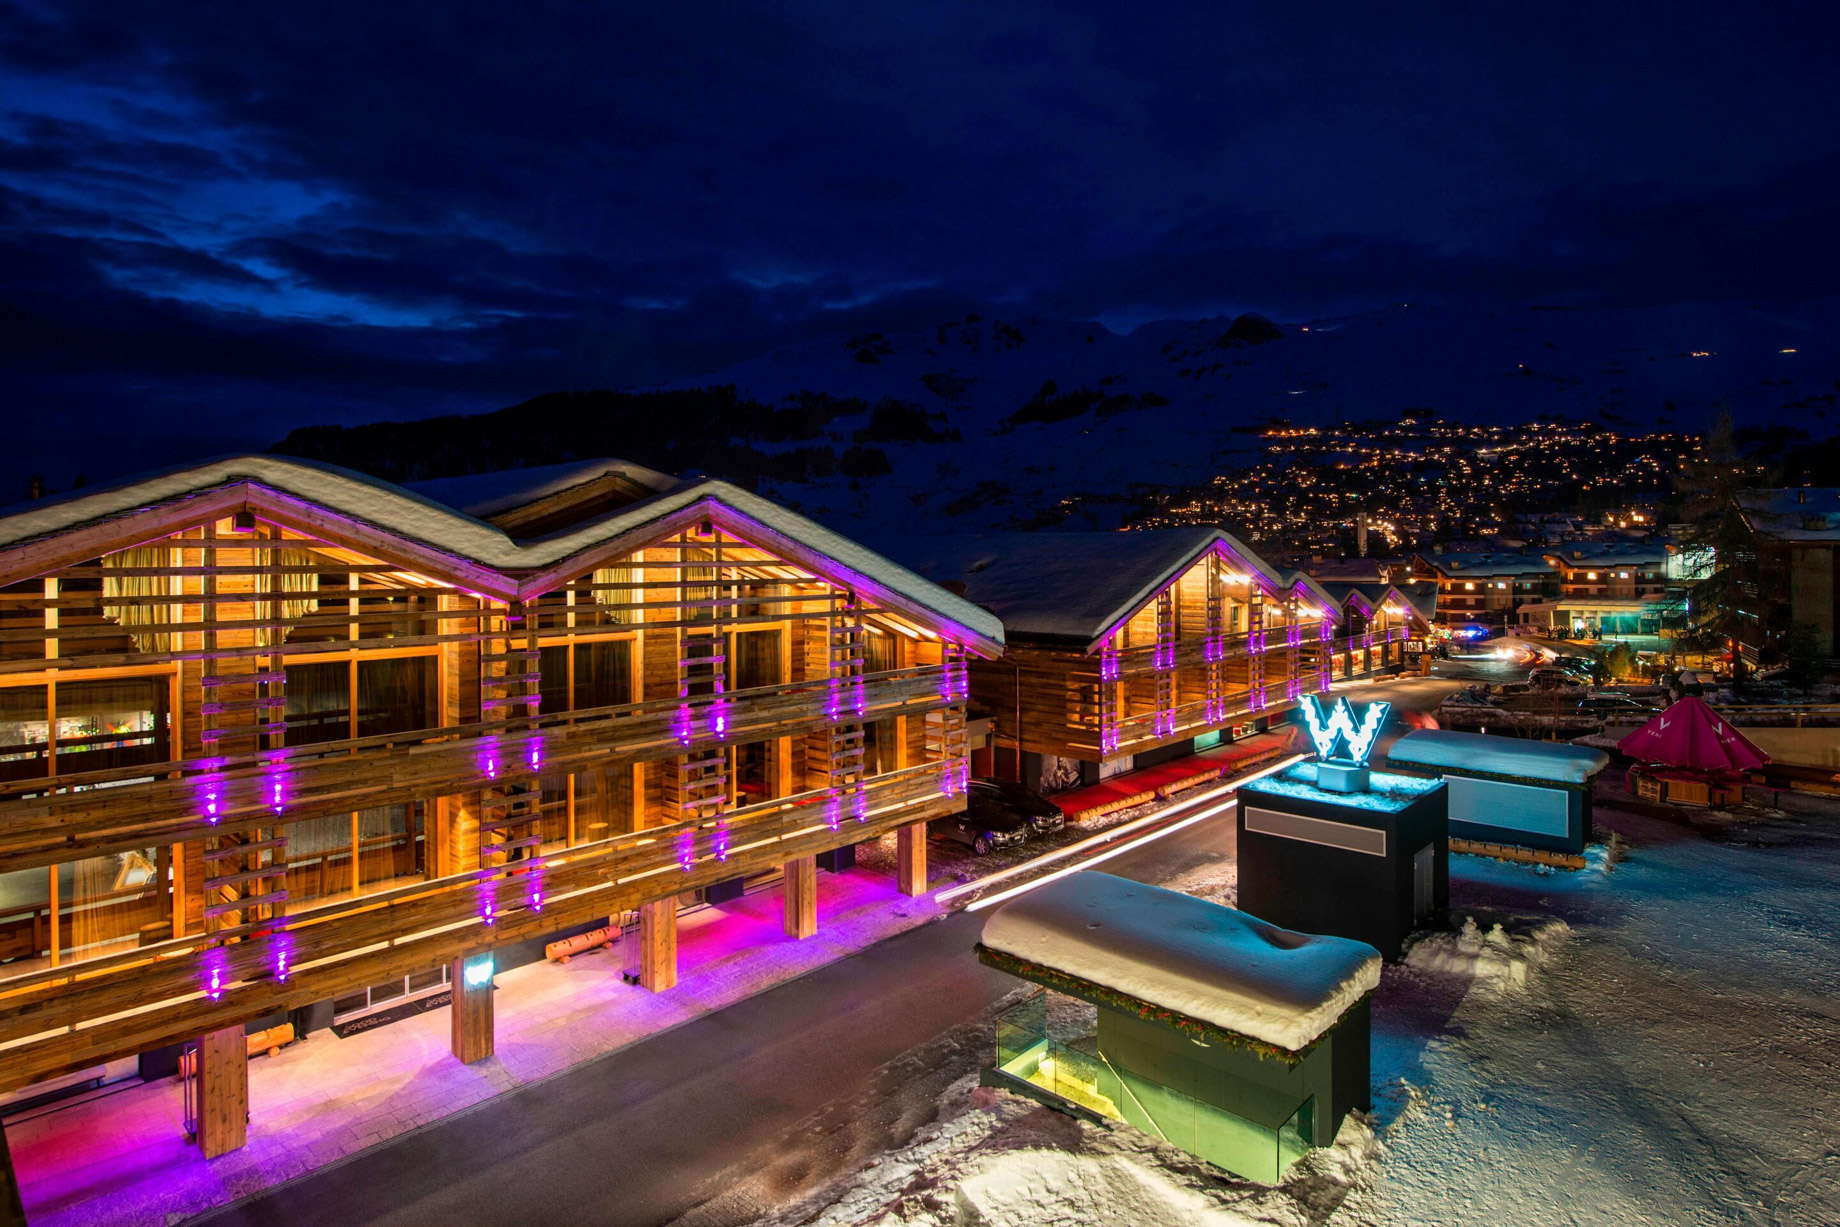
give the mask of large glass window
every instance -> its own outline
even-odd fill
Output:
[[[435,724],[437,659],[431,655],[370,660],[326,662],[290,666],[286,669],[287,729],[286,745],[301,745],[425,729]],[[354,723],[351,701],[353,673],[356,677],[358,706]]]
[[[546,714],[627,704],[633,701],[632,642],[625,639],[543,647],[539,658],[541,711]]]
[[[357,665],[358,699],[357,734],[360,738],[430,728],[435,723],[437,660],[432,655],[376,660],[360,660]]]
[[[44,685],[0,688],[0,780],[40,778],[49,771],[49,753],[55,743],[58,773],[63,775],[166,761],[170,758],[169,681],[164,675],[155,677],[59,682],[54,692]],[[50,718],[53,697],[57,715],[54,738]]]
[[[48,691],[44,685],[0,688],[0,780],[12,781],[42,777],[48,773],[48,757],[50,737]]]

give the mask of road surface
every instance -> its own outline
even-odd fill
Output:
[[[205,1217],[212,1227],[298,1225],[401,1227],[430,1224],[583,1225],[645,1227],[690,1217],[702,1227],[745,1222],[770,1203],[789,1199],[853,1165],[860,1156],[898,1143],[925,1119],[939,1087],[982,1059],[979,1020],[1018,984],[978,964],[969,954],[986,917],[961,911],[745,1001],[392,1140],[343,1163]],[[1230,812],[1113,859],[1103,868],[1147,882],[1172,881],[1234,856],[1234,823]],[[1352,700],[1386,699],[1402,711],[1426,711],[1464,681],[1510,676],[1491,662],[1440,662],[1440,675],[1348,687]],[[1383,747],[1407,728],[1395,718],[1383,736]]]

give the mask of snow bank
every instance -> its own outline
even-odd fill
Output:
[[[1166,1224],[1172,1227],[1242,1227],[1264,1221],[1247,1217],[1182,1184],[1165,1171],[1126,1154],[1092,1156],[1061,1151],[1024,1150],[1007,1153],[988,1162],[958,1187],[954,1199],[962,1225],[982,1227],[1088,1227],[1093,1224]]]
[[[1473,917],[1466,917],[1461,931],[1424,934],[1418,937],[1405,956],[1407,966],[1436,974],[1468,976],[1501,992],[1524,987],[1530,969],[1545,965],[1559,944],[1571,931],[1562,919],[1550,918],[1537,922],[1523,932],[1512,933],[1501,923],[1494,924],[1485,935]]]
[[[1302,934],[1273,926],[1239,911],[1176,892],[1089,870],[1047,884],[1002,906],[986,924],[982,941],[987,948],[1291,1051],[1305,1047],[1336,1022],[1347,1009],[1379,984],[1381,957],[1370,945],[1341,938]]]
[[[1453,770],[1466,774],[1482,774],[1520,779],[1536,779],[1573,787],[1584,787],[1609,764],[1609,756],[1603,751],[1576,745],[1551,744],[1504,737],[1444,730],[1416,730],[1399,739],[1389,753],[1388,764]]]

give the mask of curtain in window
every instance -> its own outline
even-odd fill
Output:
[[[156,852],[150,848],[88,858],[62,868],[67,927],[64,932],[67,954],[74,958],[94,958],[137,943],[140,927],[162,920],[161,902],[164,884],[156,881]]]
[[[314,567],[317,560],[309,550],[296,548],[280,548],[272,552],[272,561],[281,570],[279,574],[263,577],[264,581],[273,585],[273,590],[287,594],[316,594],[319,586],[318,571],[301,569]],[[255,617],[258,622],[297,619],[317,610],[317,597],[312,595],[286,596],[279,601],[262,600],[255,603]],[[284,627],[259,627],[255,632],[257,646],[270,646],[285,641],[289,629]]]
[[[180,594],[179,577],[172,575],[135,575],[123,571],[165,569],[175,566],[174,549],[163,546],[141,546],[105,555],[101,560],[103,573],[101,603],[104,613],[128,630],[137,650],[143,653],[166,653],[171,651],[173,637],[170,632],[146,629],[171,624],[175,621],[173,606],[166,603],[139,603],[151,598],[177,598]]]
[[[358,662],[358,737],[368,737],[430,728],[433,724],[437,658],[430,655]]]
[[[781,674],[781,631],[773,630],[738,632],[734,637],[735,669],[735,689],[741,689],[778,685],[784,680]]]
[[[594,586],[592,598],[600,606],[634,604],[641,602],[639,590],[625,587],[605,587],[605,585],[622,585],[634,582],[638,573],[628,560],[618,565],[596,569],[591,575],[591,582]],[[598,624],[629,624],[638,621],[633,610],[599,610]]]
[[[351,700],[348,663],[340,661],[287,666],[285,685],[287,729],[284,742],[291,747],[350,738]]]
[[[864,667],[866,673],[878,673],[891,671],[896,668],[896,642],[894,634],[878,631],[871,631],[867,636]]]
[[[578,710],[626,704],[633,701],[632,646],[630,639],[578,644],[574,647],[575,680],[574,691],[574,707]]]

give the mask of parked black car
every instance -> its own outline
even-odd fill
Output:
[[[992,779],[978,779],[970,782],[967,795],[968,811],[976,813],[1008,811],[1026,818],[1031,833],[1039,837],[1061,829],[1065,826],[1065,816],[1058,806],[1018,782]]]
[[[977,812],[969,808],[963,812],[934,820],[929,824],[930,832],[969,845],[975,854],[982,856],[996,849],[1018,845],[1026,841],[1030,834],[1027,817],[1005,810]]]
[[[969,845],[977,855],[984,855],[996,849],[1020,844],[1033,835],[1044,835],[1063,828],[1065,820],[1060,809],[1019,783],[993,780],[972,780],[967,791],[967,808],[963,813],[935,820],[931,823],[931,832]]]

